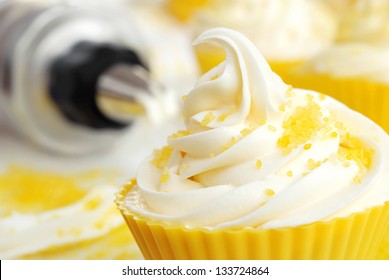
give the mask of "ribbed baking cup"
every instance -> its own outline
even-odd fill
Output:
[[[355,78],[338,78],[327,75],[319,75],[307,73],[294,73],[291,71],[283,75],[284,81],[292,85],[293,87],[309,89],[321,92],[335,98],[353,109],[363,114],[378,124],[387,132],[389,132],[389,84],[385,84],[372,81]]]
[[[374,207],[362,213],[357,213],[345,218],[340,218],[327,222],[319,222],[308,225],[291,228],[260,230],[246,228],[238,230],[219,230],[193,229],[177,226],[171,226],[155,221],[151,221],[129,211],[124,204],[124,199],[131,186],[125,186],[117,196],[116,202],[145,259],[252,259],[375,259],[378,247],[381,241],[389,219],[389,202],[381,206]]]
[[[382,241],[380,246],[379,247],[376,259],[387,260],[389,260],[389,222],[388,224],[385,231],[383,241]]]

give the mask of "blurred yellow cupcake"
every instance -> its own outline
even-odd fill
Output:
[[[248,37],[262,53],[269,62],[273,70],[282,77],[284,72],[296,66],[321,49],[327,46],[334,40],[336,31],[336,23],[335,18],[330,12],[327,7],[318,1],[302,0],[289,1],[281,0],[230,0],[226,1],[218,0],[196,1],[189,1],[196,4],[187,6],[185,1],[178,1],[170,0],[168,5],[177,17],[182,18],[181,14],[185,14],[185,20],[192,30],[195,36],[210,28],[219,27],[225,27],[237,30]],[[207,46],[199,46],[195,48],[201,68],[204,73],[225,59],[225,54],[222,48],[216,44],[207,44]]]
[[[168,138],[168,144],[148,158],[140,165],[136,178],[128,183],[117,196],[116,202],[136,241],[146,259],[371,259],[375,257],[389,219],[389,136],[372,121],[335,100],[313,91],[294,89],[287,85],[273,72],[254,44],[238,32],[224,28],[215,28],[202,34],[194,43],[217,42],[226,51],[226,60],[202,76],[184,101],[183,112],[186,130],[179,131]]]

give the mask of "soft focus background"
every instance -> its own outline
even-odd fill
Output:
[[[192,47],[192,42],[201,32],[212,27],[225,26],[242,32],[253,41],[269,62],[272,68],[282,77],[289,68],[307,61],[324,50],[338,44],[349,43],[379,46],[384,49],[389,49],[389,0],[240,0],[164,0],[87,0],[80,1],[38,0],[53,5],[62,2],[70,2],[75,5],[93,6],[108,14],[112,10],[119,10],[125,16],[131,19],[143,41],[142,55],[147,58],[153,78],[165,87],[171,96],[172,107],[164,120],[156,123],[140,119],[127,135],[107,148],[91,153],[80,155],[64,155],[48,151],[18,134],[4,118],[0,118],[0,259],[141,259],[141,255],[114,203],[114,194],[126,181],[135,175],[138,164],[155,149],[164,145],[166,137],[180,128],[180,106],[182,97],[187,94],[200,75],[222,60],[225,56],[216,45]],[[389,251],[381,252],[380,258],[389,258]]]

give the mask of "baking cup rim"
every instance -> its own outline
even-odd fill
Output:
[[[268,229],[258,229],[250,227],[217,229],[212,229],[204,227],[188,227],[181,225],[171,225],[162,221],[152,219],[132,211],[125,206],[124,199],[127,193],[134,187],[136,183],[135,179],[132,179],[122,186],[121,190],[115,194],[116,199],[115,200],[118,209],[126,220],[129,217],[137,222],[144,221],[148,227],[160,226],[167,230],[181,230],[188,233],[198,232],[207,233],[225,233],[236,234],[240,232],[248,232],[260,234],[260,233],[269,231],[278,232],[286,232],[292,229],[307,229],[315,227],[323,226],[353,219],[359,215],[364,215],[376,208],[384,208],[389,207],[389,201],[386,201],[382,204],[369,207],[362,211],[353,213],[345,217],[340,217],[332,219],[328,221],[317,221],[312,223],[300,225],[292,227],[284,227]]]

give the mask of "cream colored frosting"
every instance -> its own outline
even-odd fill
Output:
[[[125,203],[130,210],[149,218],[170,224],[189,227],[226,228],[252,227],[257,228],[274,228],[301,225],[348,215],[382,203],[389,199],[388,174],[389,139],[385,132],[367,118],[332,99],[311,91],[293,89],[285,84],[271,69],[254,45],[245,37],[238,32],[223,28],[217,28],[205,32],[196,40],[195,44],[213,41],[222,45],[226,52],[227,57],[225,61],[204,75],[185,99],[183,110],[187,131],[181,131],[169,138],[168,145],[155,153],[141,164],[136,177],[137,184],[125,198]]]
[[[336,20],[329,10],[318,1],[304,0],[231,0],[227,1],[217,0],[211,0],[208,4],[195,12],[191,20],[192,25],[198,33],[213,27],[224,27],[231,28],[243,33],[251,39],[267,59],[278,60],[300,60],[310,56],[331,43],[335,37],[336,29]]]
[[[307,62],[303,67],[305,71],[313,72],[321,74],[327,74],[332,76],[345,78],[356,77],[385,83],[389,83],[389,45],[385,46],[378,46],[362,43],[350,43],[346,44],[338,44],[328,48]]]
[[[321,0],[325,3],[328,4],[338,19],[338,25],[337,40],[345,42],[353,41],[368,42],[375,42],[375,43],[384,41],[388,42],[389,38],[389,1],[385,0]]]
[[[112,230],[122,225],[122,218],[117,212],[112,200],[116,188],[111,186],[107,186],[92,190],[82,199],[75,203],[67,206],[40,213],[28,214],[21,214],[16,212],[9,216],[0,219],[0,259],[14,259],[22,257],[29,254],[49,249],[55,246],[71,245],[81,241],[88,240],[102,236],[108,233]]]

